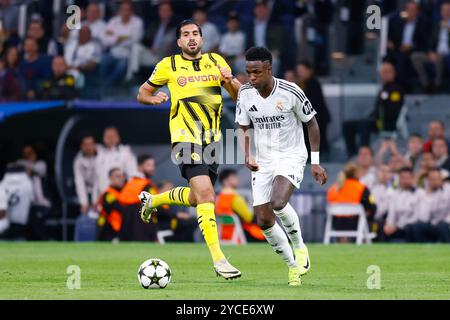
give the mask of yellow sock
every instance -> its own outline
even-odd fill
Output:
[[[203,203],[197,205],[197,210],[198,222],[199,226],[214,262],[226,258],[220,248],[218,233],[215,217],[215,210],[214,212],[215,204],[213,203]]]
[[[190,206],[188,198],[190,191],[190,187],[177,187],[157,195],[153,195],[152,208],[156,208],[163,205],[175,205]]]

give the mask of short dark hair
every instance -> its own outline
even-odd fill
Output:
[[[137,162],[138,160],[138,165],[142,165],[145,161],[152,159],[153,159],[155,158],[151,155],[147,154],[143,154],[143,155],[138,156]]]
[[[408,173],[413,174],[414,172],[412,168],[408,166],[404,166],[406,167],[402,167],[398,172],[399,174],[404,173]]]
[[[83,133],[80,140],[82,142],[86,139],[90,138],[94,139],[95,142],[95,138],[94,135],[88,132],[84,133]]]
[[[409,139],[414,138],[418,138],[422,139],[422,138],[421,134],[417,133],[415,133],[411,134],[408,138]]]
[[[110,177],[115,173],[113,172],[120,171],[122,170],[118,167],[115,167],[111,168],[108,172],[108,177]]]
[[[237,175],[237,171],[233,169],[223,169],[219,174],[219,175],[218,179],[220,184],[222,184],[224,180],[228,178],[229,176],[233,175]]]
[[[269,61],[270,64],[272,64],[272,55],[270,51],[267,48],[263,47],[251,47],[245,52],[246,61],[260,61],[264,62],[265,61]]]
[[[179,39],[181,35],[181,28],[187,25],[188,25],[192,24],[197,26],[199,30],[200,36],[202,36],[202,30],[199,24],[197,24],[194,20],[190,19],[187,19],[182,21],[177,25],[176,30],[176,38]]]

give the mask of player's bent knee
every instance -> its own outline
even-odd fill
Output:
[[[287,205],[287,201],[281,200],[276,199],[278,200],[273,200],[271,201],[271,205],[274,211],[275,210],[281,210]]]
[[[258,216],[257,221],[257,225],[263,230],[265,230],[270,228],[274,225],[275,221],[275,219],[271,218],[259,218]]]
[[[196,190],[195,196],[196,204],[212,202],[215,202],[215,196],[214,189],[205,188],[205,189],[200,190]]]

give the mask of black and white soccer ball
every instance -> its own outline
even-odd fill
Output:
[[[147,260],[140,265],[138,272],[138,280],[142,287],[146,289],[152,288],[150,289],[158,288],[162,289],[166,287],[170,283],[172,274],[170,269],[167,263],[160,259],[153,258]]]

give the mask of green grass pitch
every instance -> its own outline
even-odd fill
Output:
[[[267,244],[252,244],[244,246],[224,246],[225,255],[244,273],[240,279],[228,281],[216,277],[205,244],[171,244],[163,245],[139,243],[4,243],[0,244],[0,299],[250,299],[450,299],[450,245],[402,245],[376,244],[369,246],[343,245],[309,245],[312,267],[310,273],[303,278],[303,286],[291,288],[287,286],[287,268]],[[165,289],[145,290],[139,285],[136,273],[141,262],[153,257],[163,259],[170,265],[173,275],[171,284]],[[68,276],[66,272],[68,265],[78,265],[81,270],[81,290],[69,290],[66,285]],[[381,269],[381,289],[369,290],[367,286],[367,267],[375,264]]]

